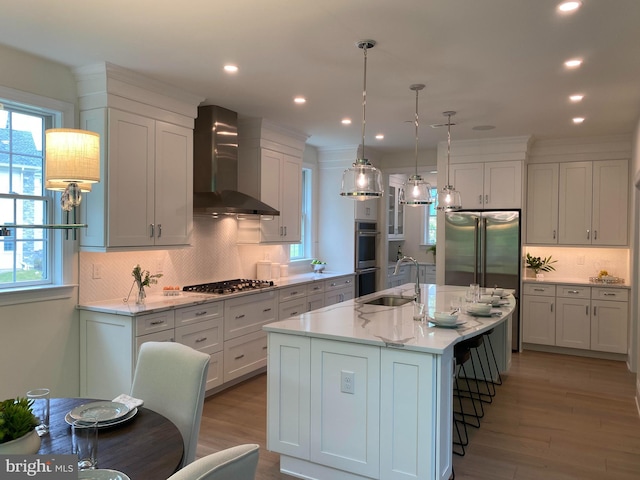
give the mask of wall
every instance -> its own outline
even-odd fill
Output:
[[[64,295],[51,294],[38,301],[37,294],[24,299],[17,299],[11,294],[0,294],[0,363],[3,367],[0,379],[0,400],[25,394],[27,390],[39,387],[50,387],[53,396],[70,396],[79,394],[79,338],[78,317],[75,308],[77,301],[77,290],[72,285]],[[54,102],[66,102],[76,107],[76,83],[71,71],[67,67],[0,45],[0,56],[3,65],[0,69],[0,87],[17,90],[16,101],[21,100],[20,92],[46,97]],[[72,241],[67,241],[55,260],[62,270],[67,284],[77,284],[77,255],[73,254]]]

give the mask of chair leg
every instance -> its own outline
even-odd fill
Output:
[[[469,378],[467,374],[465,364],[461,365],[461,369],[464,375],[464,380],[467,386],[466,390],[459,389],[457,380],[456,383],[456,391],[460,397],[470,399],[473,407],[474,413],[465,413],[463,417],[466,424],[470,425],[476,428],[480,428],[480,418],[483,418],[484,414],[484,409],[481,401],[476,402],[476,398],[479,398],[480,393],[478,389],[475,392],[471,390],[471,383],[469,382]],[[467,420],[468,416],[476,420],[473,422]],[[479,408],[475,406],[479,404]]]
[[[494,380],[493,384],[498,385],[502,385],[502,380],[500,372],[495,355],[490,335],[486,335],[486,339],[488,340],[489,346],[493,360],[493,364],[495,367],[497,375],[497,380]],[[485,348],[486,350],[486,346],[485,344]]]

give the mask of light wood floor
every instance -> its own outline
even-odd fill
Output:
[[[640,479],[640,421],[635,403],[635,374],[628,372],[625,363],[538,352],[527,351],[520,354],[514,354],[512,368],[491,405],[487,406],[481,429],[470,431],[470,444],[464,457],[453,456],[456,479],[598,480],[609,479],[623,480]],[[198,447],[198,457],[241,443],[257,443],[262,446],[256,480],[293,479],[279,472],[279,456],[265,450],[266,396],[266,375],[262,375],[207,399],[205,403]]]

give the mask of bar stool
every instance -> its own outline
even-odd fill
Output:
[[[465,365],[471,358],[471,352],[469,346],[463,342],[454,345],[454,358],[455,362],[454,375],[454,383],[453,396],[458,399],[459,412],[453,407],[453,426],[459,440],[453,439],[453,453],[460,456],[464,456],[466,452],[465,449],[469,442],[467,424],[479,429],[480,423],[480,419],[484,414],[484,410],[480,413],[477,408],[475,399],[471,397],[471,403],[473,407],[473,413],[465,411],[463,404],[463,396],[459,394],[461,390],[459,384],[461,370],[463,374],[462,378],[466,384],[467,390],[471,392],[471,387],[466,372]],[[461,447],[459,451],[455,446]],[[482,407],[481,402],[479,402],[481,409]]]
[[[485,370],[483,362],[479,352],[480,347],[484,347],[483,335],[479,335],[470,339],[460,342],[466,347],[470,349],[472,362],[473,375],[476,391],[469,389],[459,391],[468,398],[474,398],[478,400],[482,403],[492,403],[493,396],[495,396],[495,387],[489,379]],[[480,378],[476,369],[476,363],[479,367],[482,374]],[[484,392],[480,392],[480,385],[484,384]],[[482,417],[485,409],[481,408]],[[486,346],[485,349],[485,357],[486,355]]]
[[[502,379],[493,347],[491,339],[491,335],[495,329],[491,329],[483,334],[487,341],[484,345],[485,354],[489,371],[489,375],[490,381],[493,385],[493,391],[495,396],[495,385],[502,385]],[[491,352],[492,362],[490,361],[489,356],[489,349]],[[495,377],[493,372],[492,365],[495,370]]]

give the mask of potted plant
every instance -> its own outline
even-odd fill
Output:
[[[434,244],[430,246],[426,250],[428,254],[429,252],[433,253],[434,263],[435,265],[436,259],[436,244]]]
[[[526,260],[527,268],[531,268],[538,279],[542,275],[541,272],[545,272],[556,271],[552,264],[557,262],[557,260],[552,260],[552,256],[544,258],[531,256],[528,252],[526,255]]]
[[[32,410],[33,401],[18,397],[14,399],[8,399],[0,402],[0,454],[33,454],[37,453],[40,447],[40,438],[35,429],[39,422]]]

